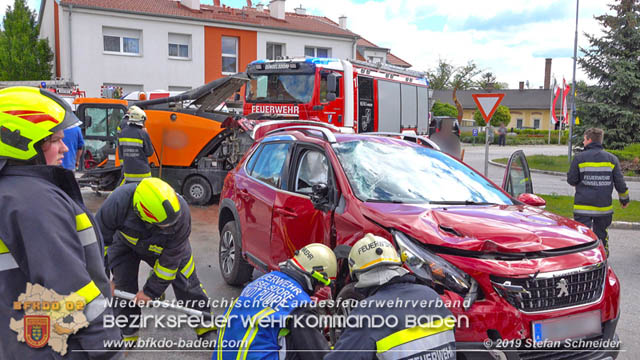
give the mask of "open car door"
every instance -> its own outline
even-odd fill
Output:
[[[502,184],[502,188],[512,196],[516,198],[523,194],[533,194],[533,186],[530,171],[526,157],[522,150],[517,150],[510,156],[505,172]]]

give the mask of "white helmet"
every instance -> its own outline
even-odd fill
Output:
[[[365,287],[383,284],[392,278],[397,276],[401,276],[409,272],[402,267],[402,261],[395,248],[392,243],[384,238],[368,233],[354,244],[350,251],[348,258],[349,269],[352,276],[358,280],[356,287]]]
[[[287,267],[298,271],[305,275],[307,280],[306,289],[312,292],[314,288],[312,279],[325,285],[330,285],[331,280],[335,280],[337,273],[337,260],[333,251],[325,245],[317,243],[313,243],[305,246],[296,252],[293,258],[289,259],[286,263]]]
[[[144,122],[146,121],[147,117],[145,112],[140,108],[139,107],[134,105],[130,107],[126,115],[125,115],[127,118],[128,124],[132,124],[140,126],[144,126]]]

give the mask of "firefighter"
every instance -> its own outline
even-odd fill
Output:
[[[328,343],[320,331],[313,326],[314,322],[306,320],[317,315],[310,307],[312,294],[324,286],[330,285],[331,280],[335,278],[337,270],[336,257],[332,250],[323,244],[312,243],[297,251],[294,257],[280,264],[280,271],[274,271],[263,276],[248,284],[226,312],[225,319],[226,325],[219,330],[217,348],[211,360],[248,359],[300,359],[321,360],[328,350]],[[247,328],[243,319],[256,319],[256,324]],[[258,324],[258,320],[263,324],[267,321],[271,326]],[[301,353],[296,350],[306,350]]]
[[[150,166],[147,158],[154,154],[153,146],[144,125],[147,118],[145,112],[137,106],[131,106],[125,116],[124,120],[128,123],[118,134],[118,154],[123,166],[123,183],[138,182],[147,177],[151,177]]]
[[[191,229],[191,220],[189,208],[184,199],[176,193],[170,185],[157,178],[146,178],[137,183],[126,184],[117,188],[105,201],[96,215],[97,222],[105,240],[105,253],[108,264],[108,269],[113,275],[113,283],[117,289],[136,294],[135,303],[146,302],[160,297],[171,284],[177,299],[197,310],[210,312],[208,297],[196,274],[195,265],[189,240]],[[140,307],[123,306],[119,301],[115,311],[116,315],[126,315],[129,321],[123,329],[125,341],[134,346],[138,338],[137,329],[130,326],[134,316],[141,313]],[[140,291],[138,284],[139,261],[144,261],[153,268],[153,272]],[[198,327],[194,329],[199,338],[209,339],[215,332],[213,327]]]
[[[392,244],[387,239],[368,234],[353,245],[348,257],[348,261],[351,274],[357,281],[354,287],[366,297],[351,311],[350,316],[361,319],[364,326],[346,328],[338,340],[332,353],[325,357],[326,360],[339,359],[361,360],[382,359],[455,359],[454,320],[450,311],[444,306],[437,293],[429,287],[416,283],[416,278],[403,268],[401,260]],[[385,320],[386,327],[368,327],[366,321],[375,315],[381,315]],[[412,324],[411,319],[423,319],[419,324]],[[392,300],[394,307],[386,306]],[[420,303],[429,305],[424,307]]]
[[[60,358],[87,359],[91,358],[110,359],[123,358],[119,352],[98,352],[106,348],[104,341],[120,341],[121,335],[117,327],[107,328],[103,326],[103,317],[112,315],[112,309],[105,306],[110,295],[109,282],[104,271],[101,238],[92,215],[86,208],[73,173],[59,166],[67,149],[63,142],[63,130],[79,122],[68,104],[54,93],[41,89],[26,87],[13,87],[0,90],[0,200],[3,215],[0,219],[0,325],[0,356],[4,359],[29,359]],[[34,348],[24,342],[38,337],[27,324],[27,312],[15,308],[20,296],[30,288],[29,283],[55,292],[68,300],[80,296],[85,303],[83,313],[89,324],[68,334],[66,356],[46,344],[39,348]],[[67,313],[62,310],[49,313],[50,328],[40,328],[43,335],[56,335],[50,332],[64,319],[78,316],[77,311]],[[18,341],[21,334],[10,329],[10,324],[24,327],[25,339]]]
[[[627,207],[629,202],[629,191],[621,171],[618,158],[614,155],[605,151],[602,145],[604,133],[602,129],[590,128],[585,131],[583,143],[585,150],[574,157],[567,175],[567,182],[575,187],[574,208],[574,219],[593,229],[593,231],[602,242],[608,258],[609,254],[607,227],[612,223],[613,209],[611,196],[614,186],[618,193],[620,203],[622,208]]]

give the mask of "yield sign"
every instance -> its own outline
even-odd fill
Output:
[[[486,123],[488,124],[495,111],[505,95],[504,93],[487,93],[483,94],[471,94],[474,100]]]

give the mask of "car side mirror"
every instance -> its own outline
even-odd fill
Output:
[[[320,184],[316,184],[312,186],[312,192],[310,196],[310,199],[315,209],[322,210],[320,211],[325,211],[329,210],[330,201],[328,197],[329,191],[327,184],[321,183]]]
[[[336,96],[335,92],[328,92],[326,96],[327,101],[330,102],[334,101],[336,100]]]
[[[531,206],[540,207],[544,208],[546,205],[546,201],[541,197],[537,195],[529,193],[523,193],[518,196],[517,199],[518,200],[526,204]]]

